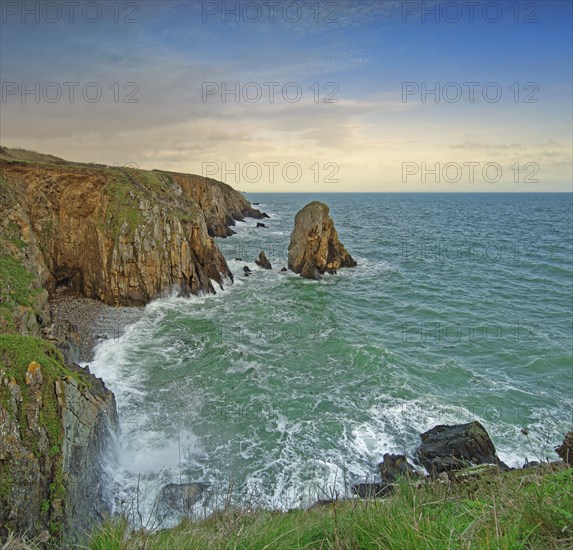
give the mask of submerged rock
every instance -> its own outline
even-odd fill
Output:
[[[255,260],[255,263],[259,266],[265,269],[272,269],[272,266],[270,262],[263,251],[262,250],[259,254],[258,260]]]
[[[298,212],[295,218],[295,226],[291,236],[288,252],[288,265],[291,270],[305,278],[318,279],[326,272],[335,274],[341,267],[355,267],[357,263],[340,242],[332,219],[329,214],[329,209],[327,205],[317,201],[308,204]]]
[[[497,458],[495,446],[485,429],[477,420],[466,424],[452,425],[439,425],[420,435],[422,442],[416,453],[421,463],[432,476],[445,471],[459,470],[470,466],[482,464],[495,464],[507,470],[507,466]]]
[[[181,515],[188,515],[193,507],[200,499],[207,488],[206,484],[195,482],[178,484],[172,483],[165,485],[161,490],[158,501],[158,506],[161,513],[173,513]]]
[[[259,228],[267,228],[266,224],[259,222],[257,222],[256,227]]]

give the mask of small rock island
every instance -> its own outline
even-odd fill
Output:
[[[340,241],[332,219],[329,214],[329,207],[324,203],[317,201],[313,201],[301,209],[295,217],[295,224],[288,250],[288,268],[306,278],[318,280],[326,272],[334,274],[342,267],[355,267],[357,263],[348,252]]]

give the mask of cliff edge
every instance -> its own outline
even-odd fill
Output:
[[[71,163],[53,157],[0,147],[0,232],[3,236],[3,253],[16,258],[38,277],[40,285],[51,293],[57,285],[64,285],[86,297],[98,299],[110,305],[144,305],[152,299],[175,288],[184,295],[215,291],[212,281],[222,286],[226,278],[232,280],[232,273],[211,236],[225,237],[232,234],[231,225],[247,216],[259,218],[267,215],[253,208],[242,195],[224,183],[194,175],[87,164]]]
[[[266,217],[240,194],[224,183],[192,175],[69,162],[49,155],[0,147],[0,542],[8,538],[11,531],[60,547],[69,547],[111,509],[104,488],[104,463],[112,451],[112,441],[118,425],[115,398],[101,381],[74,363],[79,357],[79,336],[71,322],[53,326],[48,299],[59,286],[111,305],[142,305],[173,289],[184,295],[215,291],[213,281],[220,286],[233,275],[212,237],[232,235],[231,225],[247,216]]]

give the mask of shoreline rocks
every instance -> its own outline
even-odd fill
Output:
[[[256,264],[264,269],[271,270],[272,266],[270,262],[267,258],[264,252],[265,251],[261,251],[257,260],[254,260]]]
[[[420,435],[422,442],[415,450],[410,460],[417,466],[411,464],[406,456],[386,453],[378,466],[381,482],[357,483],[352,486],[353,493],[362,498],[377,498],[389,495],[399,479],[408,479],[417,484],[427,481],[434,481],[446,483],[461,483],[475,480],[488,476],[500,475],[515,469],[509,467],[498,458],[494,444],[485,428],[477,420],[466,424],[450,425],[438,425]],[[570,446],[573,441],[573,430],[565,435],[564,442],[555,449],[563,460],[550,462],[526,462],[521,470],[535,469],[544,472],[550,472],[571,467],[565,458],[570,458]],[[422,473],[422,466],[426,472]]]
[[[325,204],[317,201],[313,201],[300,210],[295,216],[295,223],[288,250],[288,268],[305,278],[318,280],[326,272],[334,274],[342,267],[355,267],[357,263],[348,252],[340,241],[332,219],[329,214],[329,207]]]
[[[431,475],[436,475],[445,471],[459,470],[473,465],[488,464],[494,464],[503,469],[509,469],[497,456],[495,447],[489,435],[481,423],[474,421],[466,424],[452,425],[438,425],[419,436],[423,442],[416,451],[416,455],[420,462]]]
[[[180,516],[189,516],[193,507],[201,498],[208,486],[199,482],[191,482],[189,483],[170,483],[162,487],[158,499],[158,507],[160,514],[174,513]]]
[[[565,462],[571,466],[573,466],[573,430],[564,435],[564,441],[560,445],[555,448],[557,455]]]

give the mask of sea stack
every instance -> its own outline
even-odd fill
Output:
[[[339,240],[333,221],[329,214],[329,208],[325,203],[314,201],[305,206],[297,213],[288,251],[288,265],[291,270],[305,278],[314,279],[319,279],[326,272],[335,274],[340,267],[353,267],[358,265]]]

